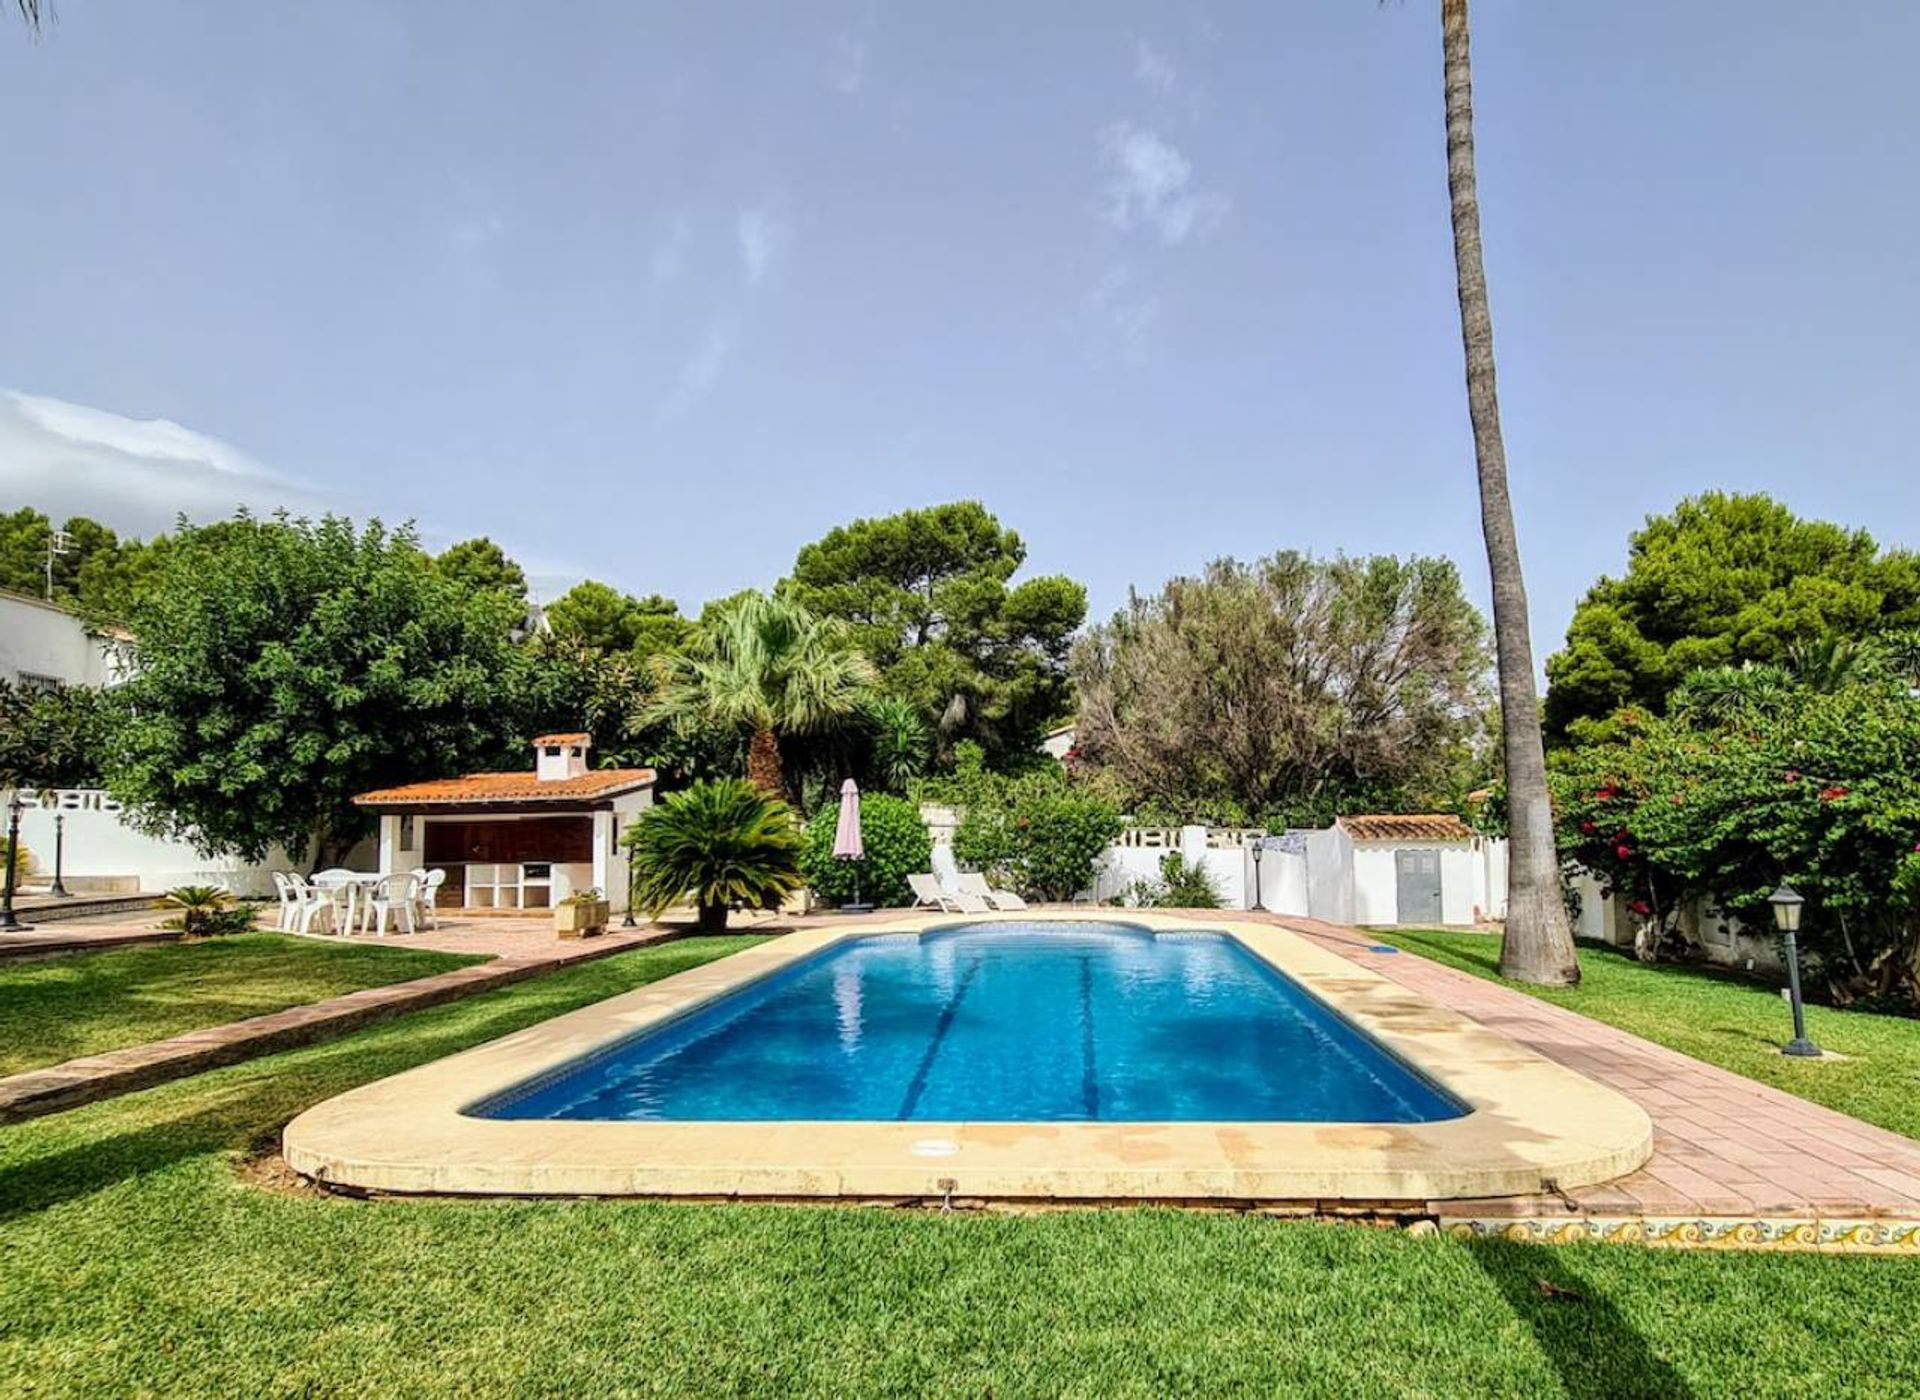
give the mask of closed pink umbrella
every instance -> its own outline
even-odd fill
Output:
[[[849,777],[842,785],[838,819],[832,853],[837,860],[856,862],[864,861],[864,849],[860,819],[860,797],[857,783]],[[861,902],[858,870],[856,866],[854,901],[842,907],[844,912],[868,912],[872,907]]]

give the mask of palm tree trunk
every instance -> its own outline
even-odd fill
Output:
[[[764,725],[756,727],[751,738],[748,755],[748,779],[770,799],[784,799],[784,776],[777,736],[772,728]]]
[[[1482,252],[1474,159],[1467,0],[1441,0],[1449,189],[1468,400],[1475,445],[1484,540],[1490,569],[1509,811],[1509,900],[1500,963],[1502,975],[1540,985],[1573,985],[1580,972],[1560,887],[1560,868],[1552,823],[1525,589],[1516,536],[1498,408],[1491,317]]]

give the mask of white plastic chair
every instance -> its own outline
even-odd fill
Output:
[[[338,930],[335,904],[330,892],[318,888],[295,875],[276,875],[276,885],[281,892],[284,923],[282,927],[287,931],[304,935],[313,933],[316,922],[329,931]]]
[[[292,931],[295,925],[297,903],[293,884],[284,872],[274,871],[272,877],[279,905],[275,928],[281,931]]]
[[[1022,897],[1012,891],[996,890],[990,886],[983,872],[958,872],[951,883],[952,890],[980,897],[996,910],[1007,911],[1025,910],[1029,906]]]
[[[416,918],[428,928],[437,930],[437,895],[447,877],[446,870],[436,868],[425,872],[419,878],[416,895]]]
[[[359,911],[358,898],[362,876],[356,872],[337,867],[317,872],[311,879],[312,887],[325,893],[334,905],[334,928],[344,934],[355,931]]]
[[[416,932],[415,908],[422,879],[418,872],[402,872],[382,876],[365,894],[366,931],[385,936],[388,915],[392,915],[398,928],[408,934]]]
[[[935,906],[943,912],[959,912],[978,913],[991,912],[985,899],[977,895],[946,889],[932,873],[908,875],[908,883],[916,898],[916,907]]]

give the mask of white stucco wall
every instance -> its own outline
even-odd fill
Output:
[[[98,889],[108,888],[157,893],[186,884],[220,884],[241,895],[273,895],[272,872],[297,868],[285,852],[275,847],[267,861],[256,866],[229,856],[204,857],[189,844],[153,838],[132,829],[121,820],[119,806],[99,790],[60,790],[25,796],[21,824],[21,842],[35,855],[37,870],[50,876],[55,858],[55,816],[64,818],[64,876],[78,894],[77,880]]]
[[[52,679],[64,685],[100,686],[123,680],[129,654],[125,645],[89,633],[76,616],[60,607],[0,591],[0,679],[16,684],[22,675]]]
[[[1496,906],[1489,887],[1489,862],[1482,842],[1355,842],[1353,848],[1354,922],[1363,925],[1391,925],[1399,922],[1396,852],[1403,850],[1437,850],[1440,856],[1441,917],[1444,924],[1469,926]],[[1497,907],[1504,911],[1504,879]]]

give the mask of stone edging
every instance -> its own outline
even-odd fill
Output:
[[[217,1068],[290,1049],[335,1039],[373,1023],[534,978],[573,965],[686,937],[690,930],[666,929],[654,936],[586,946],[545,958],[496,959],[412,980],[359,990],[339,997],[189,1032],[164,1040],[70,1060],[57,1065],[0,1078],[0,1127],[63,1111]]]

